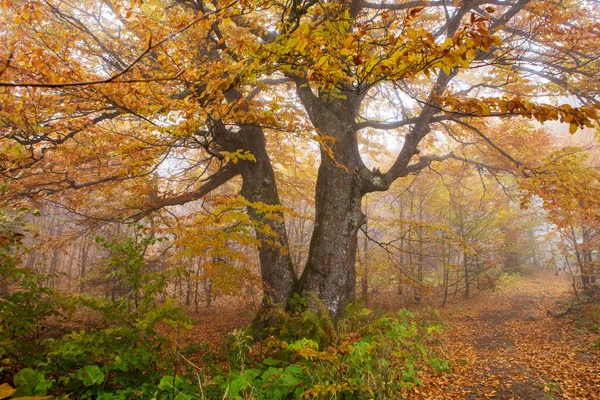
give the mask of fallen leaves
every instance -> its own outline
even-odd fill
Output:
[[[466,304],[457,304],[442,312],[442,318],[451,328],[446,334],[442,347],[444,355],[453,362],[451,373],[439,375],[429,374],[421,378],[425,384],[417,398],[426,399],[591,399],[600,397],[600,354],[590,346],[596,336],[576,329],[564,320],[545,316],[536,321],[522,321],[521,317],[531,312],[546,316],[545,310],[554,307],[557,299],[567,294],[569,289],[567,280],[549,274],[516,282],[501,293],[485,293]]]

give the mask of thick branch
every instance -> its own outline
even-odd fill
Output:
[[[399,4],[395,3],[383,3],[385,2],[378,3],[368,2],[366,1],[361,4],[363,8],[383,10],[394,10],[392,11],[400,10],[404,10],[422,6],[425,4],[429,6],[442,6],[446,3],[443,0],[439,1],[433,1],[425,2],[422,0],[415,0]]]
[[[433,161],[440,162],[451,158],[455,158],[455,155],[452,153],[441,156],[432,155],[428,156],[421,156],[418,162],[407,166],[406,169],[406,174],[416,173],[430,166]]]
[[[434,106],[435,102],[434,99],[440,96],[452,79],[457,73],[456,69],[448,75],[440,71],[435,86],[431,91],[428,97],[428,100],[421,113],[416,119],[412,129],[406,136],[403,146],[397,158],[391,168],[383,176],[384,180],[390,184],[401,176],[406,176],[406,169],[412,157],[419,153],[418,146],[420,142],[430,131],[430,125],[435,114],[439,113],[439,107]]]
[[[210,193],[236,176],[241,173],[235,164],[229,163],[209,177],[205,180],[203,185],[192,191],[187,192],[178,196],[174,197],[158,199],[142,211],[126,218],[125,221],[136,221],[154,212],[166,207],[181,205],[197,200]]]
[[[431,123],[441,122],[450,120],[454,121],[458,118],[471,118],[476,116],[480,118],[505,117],[512,116],[512,114],[506,113],[492,113],[480,116],[475,113],[465,113],[453,112],[449,110],[445,110],[438,105],[430,104],[431,106],[436,108],[445,114],[438,115],[431,117],[430,122]],[[419,117],[412,117],[401,120],[385,122],[386,121],[379,121],[369,120],[358,123],[356,128],[360,129],[371,128],[381,130],[391,130],[418,123]]]

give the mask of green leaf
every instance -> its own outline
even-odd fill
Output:
[[[44,381],[44,376],[43,372],[37,371],[30,368],[24,368],[15,375],[13,380],[17,390],[15,393],[15,397],[24,396],[32,396],[36,394],[36,387],[39,383]]]
[[[257,377],[261,375],[261,371],[257,369],[246,369],[244,373],[244,376],[248,384],[252,384],[255,380]]]
[[[239,374],[233,379],[229,385],[229,396],[233,398],[234,398],[240,395],[241,391],[245,388],[246,384],[246,383],[245,379],[243,375]]]
[[[263,364],[264,364],[268,366],[275,366],[280,364],[281,362],[281,361],[273,359],[274,358],[267,358],[263,360]]]
[[[77,377],[83,382],[85,386],[91,386],[98,385],[104,382],[105,377],[103,373],[98,366],[93,365],[89,365],[77,371]]]
[[[161,378],[158,387],[161,390],[170,390],[174,388],[175,387],[179,386],[179,384],[183,382],[181,378],[179,377],[175,378],[172,376],[168,375]]]

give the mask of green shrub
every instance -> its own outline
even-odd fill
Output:
[[[48,323],[49,317],[60,317],[64,299],[46,287],[46,283],[51,277],[20,265],[20,257],[27,252],[21,243],[24,236],[22,232],[26,231],[25,216],[29,214],[36,213],[23,208],[17,209],[6,207],[0,207],[0,285],[2,289],[0,295],[0,356],[1,363],[0,376],[2,381],[10,380],[15,373],[24,368],[44,361],[46,353],[52,344],[53,326]]]
[[[435,316],[431,321],[404,310],[393,316],[374,317],[370,310],[357,307],[350,311],[334,328],[335,334],[326,332],[333,324],[328,316],[320,315],[318,311],[306,310],[288,317],[289,321],[283,321],[278,331],[282,336],[273,336],[260,343],[264,352],[253,360],[248,350],[248,344],[244,343],[244,363],[235,364],[229,373],[214,376],[209,383],[209,388],[214,398],[237,399],[258,399],[325,398],[348,399],[381,398],[397,398],[401,392],[422,384],[417,374],[425,365],[437,372],[446,372],[450,363],[432,353],[430,343],[443,328]],[[308,332],[317,335],[312,337],[298,337],[306,332],[305,320],[317,326]]]
[[[5,380],[13,382],[18,394],[28,396],[65,393],[77,399],[98,398],[114,399],[149,398],[160,392],[161,377],[173,372],[176,360],[172,345],[159,331],[160,324],[180,329],[189,325],[183,310],[168,299],[162,304],[154,300],[164,289],[168,280],[159,273],[144,273],[143,249],[154,242],[154,238],[141,236],[140,242],[124,239],[102,242],[110,252],[105,263],[110,267],[109,273],[117,277],[126,290],[123,295],[114,299],[98,298],[86,295],[63,296],[43,286],[48,276],[20,267],[15,263],[3,264],[0,275],[11,282],[11,294],[3,296],[0,306],[0,341],[4,344],[0,349]],[[62,335],[56,333],[68,329],[64,325],[58,330],[50,330],[49,317],[73,315],[75,311],[88,314],[95,313],[105,326],[94,329],[84,327]]]

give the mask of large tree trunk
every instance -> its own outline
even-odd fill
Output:
[[[365,221],[365,217],[361,210],[361,202],[360,183],[357,175],[347,172],[332,160],[325,156],[321,164],[317,181],[316,212],[316,222],[310,246],[308,262],[306,267],[304,293],[310,296],[313,292],[325,306],[332,316],[336,317],[353,298],[356,281],[355,261],[357,246],[357,234],[360,227]]]
[[[356,266],[357,234],[360,226],[366,222],[366,216],[361,212],[362,184],[359,172],[363,166],[358,152],[357,131],[354,121],[356,113],[352,99],[327,99],[318,98],[311,93],[309,87],[300,88],[298,92],[308,111],[312,122],[321,135],[321,161],[317,178],[315,204],[315,225],[310,245],[307,264],[296,290],[305,294],[309,300],[309,304],[314,302],[314,294],[324,305],[332,317],[336,318],[353,298],[356,284]]]
[[[296,281],[296,276],[289,250],[288,240],[282,211],[275,212],[279,218],[265,218],[264,213],[253,207],[249,207],[248,212],[252,219],[260,226],[267,227],[274,235],[266,234],[263,229],[256,229],[256,236],[263,244],[258,248],[264,292],[264,306],[275,305],[286,307],[294,285]],[[281,204],[277,189],[273,168],[266,150],[266,140],[261,128],[247,126],[242,128],[244,132],[239,135],[243,142],[243,150],[249,150],[254,156],[257,162],[247,161],[240,164],[243,181],[241,193],[248,201],[271,205],[280,206]]]

